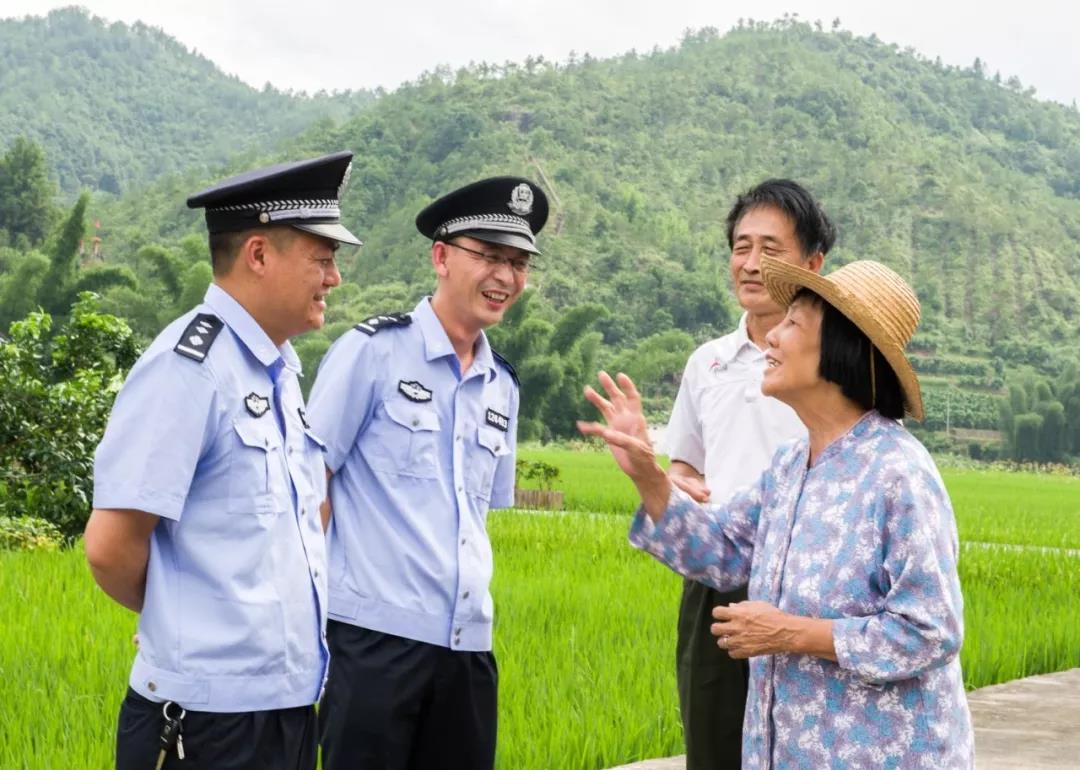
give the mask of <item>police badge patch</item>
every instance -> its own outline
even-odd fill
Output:
[[[534,196],[531,187],[525,183],[521,183],[512,190],[510,201],[506,204],[513,213],[524,217],[531,213],[533,208]]]
[[[400,380],[398,386],[398,390],[408,399],[414,402],[423,403],[432,401],[432,391],[425,388],[422,384],[417,381],[408,381]]]
[[[486,409],[486,423],[491,426],[496,428],[504,432],[507,432],[509,427],[509,418],[506,416],[490,408]]]
[[[269,399],[252,392],[244,400],[245,409],[253,416],[258,418],[264,415],[269,409]]]

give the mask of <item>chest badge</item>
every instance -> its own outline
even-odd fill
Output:
[[[244,406],[250,414],[257,418],[261,417],[268,411],[270,406],[269,399],[253,392],[244,398]]]
[[[398,391],[411,401],[421,403],[430,402],[432,399],[432,391],[426,388],[417,381],[408,381],[400,380],[398,386]]]
[[[504,432],[507,432],[509,427],[509,418],[506,416],[490,408],[486,409],[486,423],[490,426],[494,427]]]

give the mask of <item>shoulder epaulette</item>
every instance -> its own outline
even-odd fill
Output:
[[[174,347],[176,353],[200,363],[204,361],[213,343],[224,325],[221,319],[211,314],[201,313],[196,315],[185,329],[180,339]]]
[[[413,322],[410,314],[406,312],[398,313],[382,314],[373,316],[357,324],[354,328],[370,336],[383,329],[396,326],[408,326]]]
[[[515,369],[505,358],[492,349],[493,358],[504,366],[510,375],[516,386],[520,389],[520,381]]]

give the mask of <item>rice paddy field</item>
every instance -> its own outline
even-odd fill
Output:
[[[682,752],[674,678],[674,631],[680,578],[626,545],[626,528],[635,503],[634,491],[605,453],[525,448],[520,456],[557,465],[563,473],[555,486],[565,492],[567,512],[543,513],[511,510],[492,512],[489,525],[495,551],[496,649],[501,675],[498,767],[510,770],[585,770]],[[54,553],[0,553],[0,768],[111,768],[115,719],[131,660],[135,616],[111,603],[92,583],[80,548]],[[966,639],[961,656],[967,685],[973,687],[1080,665],[1080,478],[952,470],[944,474],[956,511],[963,547],[960,569],[966,604]]]

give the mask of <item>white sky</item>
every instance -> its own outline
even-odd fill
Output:
[[[989,72],[1018,76],[1026,86],[1035,86],[1039,98],[1080,102],[1080,3],[1070,0],[987,1],[965,0],[759,0],[741,5],[720,0],[448,0],[322,0],[81,0],[79,4],[109,21],[141,22],[158,27],[256,88],[268,82],[279,88],[308,91],[382,87],[389,90],[442,63],[455,67],[474,62],[520,61],[531,55],[562,62],[570,51],[606,57],[633,49],[644,51],[677,43],[684,29],[713,26],[724,32],[743,17],[770,21],[792,12],[809,21],[820,19],[827,26],[838,16],[844,28],[858,34],[871,34],[952,64],[968,66],[979,56]],[[40,15],[72,3],[47,0],[0,0],[0,18]]]

